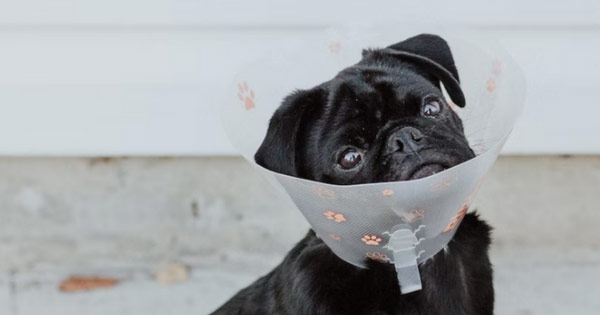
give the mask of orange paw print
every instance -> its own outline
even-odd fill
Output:
[[[464,217],[468,211],[468,207],[465,203],[465,205],[463,205],[459,212],[453,217],[448,225],[443,231],[444,232],[448,232],[453,230],[460,222]]]
[[[316,194],[320,197],[326,199],[334,199],[335,197],[335,192],[331,190],[325,188],[319,187],[314,187],[310,190],[312,190],[312,192]]]
[[[330,52],[334,54],[338,54],[341,49],[341,43],[338,41],[332,41],[328,46]]]
[[[495,59],[492,63],[492,67],[491,72],[496,76],[500,75],[502,71],[502,64],[500,60]]]
[[[442,177],[439,181],[431,185],[432,190],[436,191],[443,190],[447,188],[456,180],[456,176],[451,177],[452,176],[447,176]]]
[[[246,110],[249,110],[255,107],[255,103],[254,101],[255,95],[253,90],[248,88],[248,86],[246,82],[245,82],[238,84],[238,97],[244,104]]]
[[[390,189],[386,189],[382,191],[382,194],[385,196],[392,196],[394,193],[394,191]]]
[[[340,241],[341,239],[341,237],[337,235],[333,234],[329,234],[330,238],[334,239],[332,240]]]
[[[496,87],[496,83],[494,79],[492,78],[491,78],[486,81],[486,88],[490,93],[495,91]]]
[[[420,209],[416,210],[412,210],[409,212],[403,215],[401,219],[404,223],[412,223],[416,222],[416,221],[424,218],[424,211],[423,209]]]
[[[381,262],[387,262],[389,261],[389,257],[388,259],[387,255],[376,252],[367,252],[366,255],[366,257],[372,260],[378,261]]]
[[[345,222],[346,220],[343,214],[339,213],[335,213],[331,211],[328,211],[324,213],[324,214],[327,219],[332,220],[338,223]]]
[[[375,235],[366,235],[361,238],[361,239],[365,244],[370,245],[379,245],[382,240],[382,239]]]

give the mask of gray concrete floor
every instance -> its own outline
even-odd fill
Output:
[[[0,159],[0,293],[0,315],[59,314],[205,314],[219,305],[235,292],[272,268],[306,231],[307,227],[302,217],[292,209],[287,209],[274,191],[242,160],[233,158],[190,159],[10,159]],[[491,261],[495,264],[496,314],[600,314],[600,230],[600,157],[502,157],[494,167],[475,202],[483,218],[495,227]],[[116,277],[122,281],[110,289],[76,293],[63,293],[58,290],[58,283],[70,275],[95,275]],[[165,262],[178,262],[191,267],[188,281],[168,286],[159,284],[154,277],[159,265]]]
[[[193,268],[189,281],[168,286],[161,285],[154,280],[152,271],[136,266],[123,266],[119,268],[91,268],[83,273],[110,275],[122,279],[121,284],[109,289],[78,293],[62,293],[57,290],[58,283],[72,272],[58,268],[13,274],[0,274],[0,314],[16,315],[53,314],[69,315],[74,314],[207,314],[240,289],[271,269],[277,262],[279,257],[264,258],[241,254],[224,262],[219,258],[214,258],[214,264],[204,264]],[[600,255],[596,252],[577,250],[558,253],[551,249],[504,249],[494,248],[492,258],[495,265],[496,314],[518,315],[551,314],[568,314],[597,315],[600,310],[600,287],[597,282],[600,278]]]

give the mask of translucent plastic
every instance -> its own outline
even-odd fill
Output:
[[[252,157],[264,138],[270,117],[286,95],[299,88],[309,88],[333,77],[339,71],[359,61],[361,49],[368,48],[359,40],[347,40],[340,43],[337,51],[332,50],[332,43],[322,49],[306,47],[287,53],[280,52],[267,59],[253,63],[240,72],[222,111],[224,126],[232,142],[248,161],[259,169],[273,185],[282,191],[303,214],[319,237],[342,259],[356,266],[364,267],[367,259],[395,264],[402,293],[419,290],[421,286],[417,265],[441,251],[452,238],[484,176],[496,159],[520,112],[524,99],[524,80],[518,67],[498,46],[480,41],[476,44],[446,36],[455,59],[467,103],[465,109],[455,108],[464,123],[466,136],[478,157],[434,175],[416,180],[343,186],[326,184],[275,173],[256,165]]]

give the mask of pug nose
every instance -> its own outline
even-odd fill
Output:
[[[425,141],[423,133],[417,129],[412,127],[405,127],[395,131],[389,136],[388,141],[388,147],[391,152],[416,152],[420,149],[425,145]]]

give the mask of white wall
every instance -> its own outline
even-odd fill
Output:
[[[0,2],[0,155],[206,155],[234,153],[221,130],[218,112],[221,101],[237,69],[246,62],[285,46],[293,40],[307,39],[333,25],[353,25],[430,23],[439,27],[449,25],[475,28],[498,39],[522,66],[528,80],[528,102],[521,120],[505,149],[507,153],[532,154],[600,153],[600,105],[596,94],[598,79],[600,40],[600,2],[593,0],[565,1],[507,1],[488,3],[481,1],[445,2],[411,1],[354,2],[306,0],[300,5],[291,5],[278,1],[213,1],[123,0],[87,1],[73,0],[51,1],[37,0]]]

